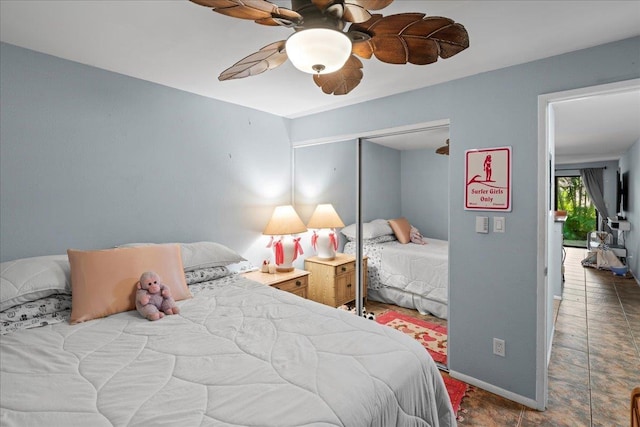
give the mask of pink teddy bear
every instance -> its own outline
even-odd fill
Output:
[[[143,317],[151,321],[161,319],[165,314],[170,315],[179,314],[179,309],[171,295],[170,289],[166,285],[162,283],[160,278],[154,271],[149,271],[142,274],[137,284],[136,301],[136,309]]]

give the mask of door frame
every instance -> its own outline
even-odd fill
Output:
[[[538,231],[537,250],[537,321],[536,358],[537,362],[536,371],[536,409],[543,410],[547,407],[548,393],[548,363],[551,352],[551,345],[553,341],[553,330],[549,340],[547,340],[547,328],[552,321],[547,304],[549,295],[554,295],[549,288],[547,270],[550,260],[549,242],[548,235],[554,216],[549,214],[552,209],[550,194],[555,194],[553,178],[555,167],[555,118],[553,112],[553,104],[557,102],[601,95],[640,90],[640,79],[632,79],[618,82],[538,95],[538,200],[537,227]]]

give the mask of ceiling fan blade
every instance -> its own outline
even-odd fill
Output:
[[[365,22],[371,18],[371,15],[368,11],[369,5],[377,6],[377,3],[383,3],[379,1],[369,1],[339,0],[310,0],[317,8],[326,13],[327,12],[331,13],[338,18],[346,22],[359,23]]]
[[[352,41],[352,53],[357,55],[365,59],[369,59],[373,56],[374,46],[371,39],[368,33],[358,30],[354,23],[349,28],[346,34]]]
[[[285,51],[285,40],[282,40],[268,45],[262,48],[258,51],[242,59],[226,70],[222,72],[218,78],[221,81],[248,77],[256,75],[277,67],[286,61],[288,57]]]
[[[296,25],[302,22],[302,16],[296,12],[286,8],[281,8],[274,4],[266,0],[189,0],[194,3],[211,8],[218,13],[236,18],[252,20],[260,24],[267,25],[280,25],[291,26]]]
[[[359,59],[352,55],[341,69],[333,73],[325,74],[317,74],[313,76],[314,81],[318,87],[322,89],[325,94],[344,95],[348,93],[359,85],[363,77],[362,69],[363,65]]]
[[[368,10],[379,10],[385,8],[391,4],[395,0],[345,0],[345,4],[351,4],[359,6]]]
[[[446,145],[444,146],[442,146],[436,149],[436,153],[439,154],[445,155],[449,155],[449,144],[450,142],[448,138],[446,141]]]
[[[358,23],[362,23],[368,21],[372,16],[364,7],[357,5],[349,3],[345,3],[344,8],[343,20],[347,22]]]
[[[449,155],[449,147],[447,146],[442,146],[444,147],[439,147],[436,151],[437,154],[445,155]]]
[[[469,38],[466,29],[461,25],[448,18],[440,17],[428,17],[421,13],[403,13],[384,17],[380,15],[373,15],[369,21],[359,24],[352,24],[348,30],[365,32],[372,36],[368,46],[358,46],[358,50],[353,52],[360,56],[368,54],[369,50],[381,61],[394,64],[406,64],[407,62],[418,65],[423,65],[436,62],[439,56],[443,58],[448,58],[469,47]]]

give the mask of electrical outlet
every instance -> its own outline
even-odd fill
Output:
[[[493,338],[493,353],[496,355],[500,356],[505,357],[505,341],[501,339],[495,338]]]

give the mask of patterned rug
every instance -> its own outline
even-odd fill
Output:
[[[387,311],[376,316],[376,321],[381,324],[393,327],[411,336],[423,345],[437,364],[446,367],[447,363],[447,327],[438,325],[400,313],[393,311]]]
[[[411,336],[422,344],[432,357],[438,366],[446,368],[447,360],[447,328],[444,326],[437,325],[408,315],[389,310],[376,316],[376,321],[381,324],[389,326],[401,331]],[[463,399],[470,390],[470,386],[462,381],[452,378],[446,373],[441,371],[442,376],[450,398],[454,412],[460,422],[464,420],[459,413],[461,404]],[[466,412],[463,408],[462,412]]]

